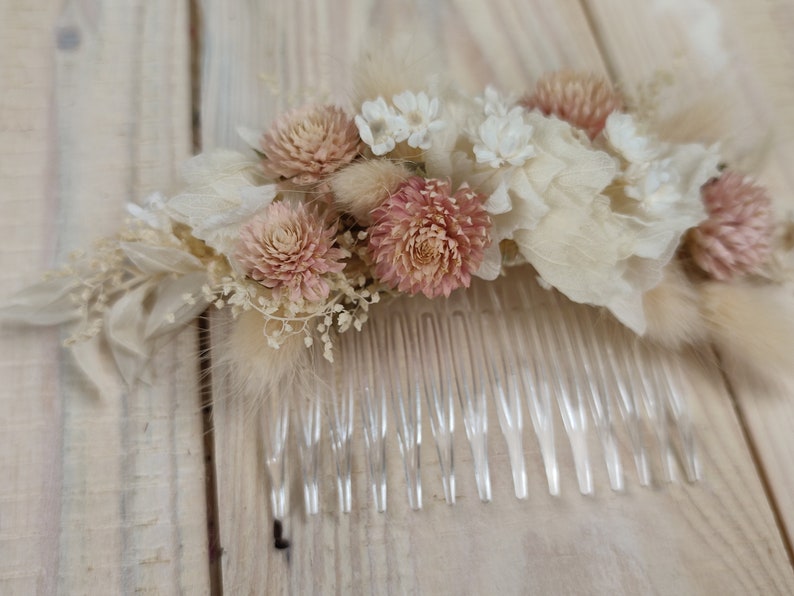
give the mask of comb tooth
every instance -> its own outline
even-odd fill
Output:
[[[645,404],[649,412],[649,417],[654,427],[662,459],[665,477],[668,482],[672,480],[676,459],[668,425],[672,420],[673,432],[677,434],[681,450],[680,459],[688,481],[697,480],[699,473],[699,463],[696,456],[693,435],[688,413],[678,386],[680,369],[673,369],[672,354],[663,350],[657,350],[651,355],[648,346],[644,346],[645,353],[653,357],[654,366],[649,373],[650,379],[646,380]],[[670,420],[666,417],[669,412]]]
[[[368,465],[373,499],[377,511],[382,512],[386,510],[387,501],[386,478],[386,444],[385,440],[387,425],[386,397],[383,385],[376,382],[376,371],[373,359],[376,347],[372,339],[372,334],[379,335],[377,325],[372,321],[368,331],[357,335],[352,341],[352,350],[355,355],[355,369],[358,373],[351,380],[360,385],[350,384],[351,390],[360,387],[359,400],[362,414],[366,456]],[[385,345],[378,345],[379,353],[384,353]]]
[[[573,352],[577,370],[581,372],[577,385],[581,388],[587,387],[587,394],[594,423],[602,448],[611,488],[617,492],[625,489],[624,475],[617,442],[614,432],[613,415],[606,383],[607,375],[600,352],[595,347],[595,339],[591,330],[592,320],[583,308],[568,309],[576,318],[566,320],[566,328],[574,343]]]
[[[523,429],[522,407],[518,385],[517,372],[517,365],[514,361],[515,352],[509,349],[509,336],[506,326],[505,317],[500,300],[493,288],[493,284],[487,284],[487,296],[481,296],[478,310],[480,322],[479,330],[482,341],[476,342],[483,353],[483,360],[487,363],[486,367],[490,390],[496,402],[499,424],[507,444],[513,479],[515,493],[517,498],[524,499],[528,497],[528,488],[522,437]]]
[[[540,351],[540,355],[545,361],[551,373],[554,384],[555,394],[563,423],[570,443],[580,492],[584,494],[593,494],[593,482],[587,447],[587,417],[586,410],[579,392],[570,378],[573,367],[569,359],[572,351],[565,333],[560,333],[560,324],[552,325],[550,319],[553,313],[549,312],[537,317],[542,345],[547,349]]]
[[[352,437],[354,425],[354,389],[355,385],[350,377],[355,373],[351,362],[343,362],[341,369],[343,376],[343,391],[339,392],[339,387],[334,376],[334,368],[320,355],[316,360],[318,367],[318,394],[327,397],[327,413],[329,424],[331,447],[335,466],[337,490],[340,512],[349,513],[352,508],[352,487],[351,480],[352,458]],[[344,353],[350,356],[350,348]],[[327,379],[327,384],[323,383],[323,379]]]
[[[260,423],[263,429],[265,463],[270,486],[270,494],[272,511],[275,519],[286,520],[288,499],[287,488],[288,484],[286,442],[289,424],[289,406],[291,395],[272,392],[265,397],[260,413]]]
[[[320,401],[317,393],[305,397],[296,395],[297,411],[301,429],[298,438],[298,449],[301,466],[304,500],[307,514],[316,515],[319,511],[319,488],[318,481],[320,458],[321,418]]]
[[[409,346],[409,338],[415,337],[413,326],[408,323],[405,309],[396,310],[390,318],[388,328],[380,327],[381,335],[385,333],[387,345],[386,353],[389,363],[391,387],[390,393],[395,414],[398,442],[404,466],[409,505],[414,510],[422,508],[422,491],[420,471],[421,425],[421,398],[420,375],[416,373],[421,364],[415,360],[416,351],[413,346]]]
[[[648,368],[644,367],[641,371],[638,367],[633,367],[632,373],[636,383],[641,389],[640,394],[649,421],[654,431],[662,465],[663,478],[665,482],[672,482],[674,475],[673,471],[675,464],[667,427],[665,415],[665,404],[659,396],[661,389],[655,377],[656,363],[651,359],[647,360],[653,364]],[[633,352],[647,354],[641,342],[633,339]]]
[[[526,394],[528,408],[543,460],[550,494],[556,496],[560,494],[559,466],[557,460],[551,397],[553,392],[549,384],[551,374],[538,354],[546,349],[539,337],[536,327],[527,315],[532,309],[532,303],[524,284],[518,283],[517,288],[522,308],[516,313],[517,325],[512,326],[513,338],[519,348],[518,352],[527,356],[521,367],[521,377]]]
[[[664,394],[667,408],[679,438],[681,450],[681,457],[688,482],[694,482],[703,478],[695,442],[691,419],[681,390],[682,380],[682,373],[679,361],[675,360],[667,351],[660,355],[660,366],[657,372],[658,385]]]
[[[627,430],[641,486],[648,486],[651,482],[650,468],[644,444],[639,411],[635,402],[636,397],[629,384],[634,367],[624,359],[625,350],[617,350],[613,342],[605,342],[604,349],[604,371],[609,370],[612,383],[617,391],[618,408]]]
[[[569,374],[572,367],[567,359],[570,353],[561,343],[561,338],[557,330],[552,327],[547,318],[541,316],[540,327],[542,335],[545,339],[545,344],[551,348],[549,353],[543,355],[553,372],[557,401],[561,416],[571,447],[580,493],[585,494],[593,494],[593,483],[587,448],[587,425],[586,410],[576,387],[572,387]]]
[[[475,477],[479,496],[482,501],[490,501],[492,497],[487,447],[487,405],[482,385],[482,374],[480,361],[473,357],[470,334],[471,322],[466,312],[470,311],[467,304],[462,307],[454,305],[452,298],[448,303],[447,317],[449,322],[449,344],[453,347],[451,351],[455,383],[461,406],[466,435],[471,447]],[[465,293],[457,292],[458,300],[466,301]]]
[[[446,503],[455,504],[455,479],[453,441],[454,423],[454,406],[450,375],[451,367],[448,359],[450,350],[443,327],[443,316],[438,317],[433,313],[425,311],[420,314],[417,326],[422,376],[423,388],[427,401],[431,430],[435,441],[442,475],[442,482]]]
[[[599,341],[592,329],[592,315],[582,308],[572,309],[553,293],[541,293],[523,279],[509,287],[476,284],[470,292],[458,292],[440,305],[420,300],[397,302],[386,319],[371,321],[363,334],[342,334],[340,351],[346,362],[335,370],[342,382],[322,382],[333,375],[330,365],[319,365],[315,396],[296,402],[301,431],[298,441],[306,509],[310,515],[319,511],[320,405],[325,400],[341,511],[351,511],[351,441],[355,408],[360,408],[371,491],[377,511],[386,511],[386,459],[387,399],[392,405],[410,507],[422,508],[420,453],[423,399],[436,446],[446,502],[456,503],[453,439],[457,393],[472,457],[479,499],[488,502],[492,496],[487,444],[488,400],[492,397],[507,446],[516,497],[527,498],[528,486],[523,440],[523,392],[542,456],[550,494],[560,494],[560,475],[556,452],[552,403],[556,403],[570,444],[580,493],[591,494],[594,489],[587,434],[590,414],[601,446],[612,490],[625,490],[625,479],[616,434],[613,395],[628,435],[641,486],[652,482],[642,418],[646,415],[661,454],[664,479],[671,482],[678,458],[689,482],[702,478],[692,425],[681,388],[680,362],[667,352],[651,350],[645,343],[619,336],[616,341]],[[283,401],[269,398],[266,456],[274,516],[284,518],[287,506],[287,485],[284,443],[290,419]],[[637,355],[656,361],[647,370],[638,366]],[[389,362],[385,371],[377,365]]]

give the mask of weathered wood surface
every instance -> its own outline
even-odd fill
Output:
[[[110,374],[101,394],[80,374],[69,354],[61,350],[59,331],[3,328],[1,337],[0,438],[2,445],[0,503],[0,593],[13,594],[205,593],[209,591],[202,427],[198,386],[195,330],[187,331],[159,356],[154,384],[129,392]],[[0,7],[0,152],[3,294],[35,281],[42,271],[64,261],[71,251],[117,229],[124,216],[124,204],[173,184],[178,166],[191,152],[189,76],[188,19],[184,2],[13,2]]]
[[[794,21],[794,4],[783,1],[757,3],[734,1],[719,3],[704,2],[632,3],[609,1],[589,4],[594,29],[614,75],[629,84],[643,83],[654,70],[669,70],[675,74],[675,83],[671,90],[669,111],[690,111],[700,116],[701,130],[697,120],[687,119],[692,135],[708,135],[714,141],[722,141],[723,149],[729,161],[760,177],[770,190],[782,215],[794,211],[794,172],[790,166],[794,157],[794,53],[791,46],[789,33]],[[794,419],[794,385],[791,378],[772,379],[760,383],[732,370],[727,370],[750,443],[770,489],[770,498],[778,512],[790,546],[794,533],[794,476],[791,472],[791,462],[794,458],[794,442],[789,430]]]
[[[688,365],[695,412],[706,460],[707,478],[702,484],[645,491],[634,486],[627,497],[611,494],[602,475],[593,500],[577,494],[569,461],[563,462],[563,496],[557,500],[547,496],[541,468],[532,469],[533,487],[528,503],[512,497],[505,450],[496,431],[490,445],[496,483],[494,502],[484,506],[477,501],[467,449],[458,449],[459,503],[450,509],[440,496],[440,478],[424,478],[435,494],[418,514],[408,509],[396,442],[390,443],[389,512],[377,515],[370,504],[362,447],[354,454],[356,505],[351,515],[339,515],[331,490],[330,461],[326,461],[325,513],[314,519],[303,516],[298,485],[293,482],[292,517],[287,521],[292,546],[288,555],[273,549],[271,522],[262,490],[268,488],[260,453],[243,410],[227,399],[227,386],[216,384],[215,431],[219,494],[223,584],[227,592],[255,593],[263,584],[276,591],[471,593],[575,593],[583,591],[598,593],[787,593],[794,584],[786,551],[723,379],[714,365]],[[259,9],[244,3],[207,3],[202,105],[206,147],[241,144],[234,136],[235,124],[264,127],[279,111],[301,101],[301,90],[318,91],[345,100],[351,62],[368,31],[383,31],[384,39],[407,22],[432,32],[454,76],[471,89],[491,82],[517,92],[543,71],[564,66],[605,70],[631,83],[641,76],[602,50],[602,21],[574,3],[447,2],[425,3],[349,2],[308,10],[303,3],[271,4]],[[621,57],[627,63],[651,54],[650,69],[667,66],[665,55],[646,48],[644,30],[639,27],[622,38]],[[665,33],[678,34],[688,25],[685,12],[668,17],[680,28],[655,31],[651,41],[663,46]],[[424,436],[423,469],[435,469],[432,439]],[[620,14],[607,24],[621,32]],[[529,447],[528,459],[537,465],[540,456]],[[249,76],[253,69],[262,74],[256,81]]]
[[[59,349],[59,332],[1,327],[0,332],[0,454],[0,594],[208,593],[214,584],[225,594],[302,593],[555,593],[794,594],[794,576],[787,551],[794,522],[791,423],[794,413],[790,395],[765,396],[735,378],[729,388],[714,364],[687,357],[685,363],[705,473],[704,482],[640,488],[627,466],[627,494],[611,493],[602,467],[595,465],[595,497],[579,496],[568,451],[559,437],[563,496],[548,496],[537,447],[527,428],[525,439],[531,492],[525,502],[513,497],[506,451],[495,422],[489,441],[495,501],[479,503],[460,421],[457,434],[458,504],[445,505],[427,424],[423,453],[424,509],[408,509],[396,440],[390,432],[388,512],[376,513],[369,496],[359,427],[354,456],[354,510],[341,515],[333,493],[330,456],[323,460],[322,514],[304,516],[299,485],[293,481],[288,551],[275,550],[260,443],[260,430],[228,396],[222,369],[214,369],[214,474],[217,485],[219,544],[208,548],[204,450],[195,331],[188,330],[160,356],[153,386],[128,392],[109,374],[101,395],[83,379],[70,357]],[[675,104],[708,95],[719,78],[721,99],[732,109],[697,132],[727,138],[732,158],[753,168],[779,197],[791,199],[794,177],[788,165],[794,149],[794,73],[788,33],[794,23],[794,7],[788,2],[592,2],[451,0],[421,1],[351,0],[201,1],[203,147],[242,147],[235,126],[265,127],[276,114],[310,94],[346,101],[351,65],[367,33],[380,40],[411,26],[432,34],[452,76],[472,91],[489,82],[519,92],[541,72],[563,66],[602,71],[630,84],[647,79],[656,67],[676,72]],[[9,292],[35,280],[37,271],[63,261],[70,250],[118,227],[125,202],[173,185],[178,163],[190,153],[189,24],[186,2],[24,2],[13,0],[0,6],[0,220],[4,249],[0,251],[1,283]],[[217,321],[211,338],[215,349],[227,329]]]

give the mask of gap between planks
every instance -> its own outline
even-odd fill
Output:
[[[206,502],[206,518],[210,591],[213,596],[223,595],[223,585],[221,560],[223,552],[221,540],[217,475],[215,471],[215,439],[213,419],[212,356],[211,349],[210,308],[200,315],[197,332],[198,336],[199,358],[198,364],[200,401],[202,414],[205,480]],[[202,148],[201,125],[201,82],[203,22],[199,0],[189,0],[188,8],[190,87],[192,130],[192,145],[194,154],[200,153]]]

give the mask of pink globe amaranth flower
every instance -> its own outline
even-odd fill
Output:
[[[282,177],[299,186],[308,186],[319,182],[326,176],[352,161],[359,153],[361,142],[357,128],[353,120],[339,107],[328,105],[308,105],[285,114],[275,122],[271,128],[262,138],[261,145],[265,158],[263,166],[267,174],[276,177]]]
[[[767,259],[771,251],[771,238],[773,230],[772,201],[764,187],[754,184],[749,178],[732,171],[725,171],[721,176],[702,187],[701,194],[708,216],[706,220],[689,232],[686,244],[696,264],[712,278],[722,281],[728,281],[736,276],[754,271]]]
[[[584,131],[592,141],[603,129],[607,118],[613,112],[623,108],[623,100],[606,78],[593,74],[564,70],[546,74],[538,81],[534,92],[524,97],[520,103],[529,110],[538,109],[545,115],[553,115]]]
[[[469,287],[472,275],[482,263],[485,248],[489,247],[491,220],[483,206],[485,198],[464,185],[453,194],[448,181],[411,177],[403,183],[378,207],[372,211],[373,224],[369,231],[369,249],[375,264],[375,274],[385,284],[400,291],[413,295],[420,292],[429,298],[448,295],[459,286]]]
[[[294,302],[303,299],[313,302],[324,300],[331,290],[323,275],[332,272],[341,272],[345,265],[341,260],[347,255],[346,251],[332,247],[335,237],[335,226],[329,226],[316,212],[308,210],[303,204],[293,205],[282,201],[270,204],[263,214],[255,217],[241,228],[241,239],[235,256],[244,269],[247,275],[265,287],[272,289],[277,300],[285,292],[288,299]]]

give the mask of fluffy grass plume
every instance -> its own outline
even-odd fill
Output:
[[[672,349],[680,349],[686,344],[699,342],[707,339],[708,331],[701,316],[700,305],[700,297],[678,262],[672,261],[665,269],[665,274],[662,282],[643,296],[643,304],[647,323],[646,338]]]
[[[253,309],[242,313],[233,323],[232,330],[221,351],[221,358],[229,372],[230,396],[244,400],[252,412],[258,409],[258,405],[273,392],[294,386],[296,382],[305,382],[309,363],[309,351],[305,347],[302,334],[297,334],[286,339],[279,348],[275,349],[269,345],[263,333],[263,320],[261,314]]]
[[[392,40],[375,39],[365,44],[365,49],[353,67],[353,106],[358,110],[364,101],[373,100],[380,96],[389,101],[394,95],[407,91],[419,92],[437,84],[436,75],[443,70],[435,57],[441,54],[434,49],[435,44],[427,36],[420,33],[421,29],[416,29],[417,32],[398,35]]]
[[[791,374],[794,369],[794,300],[786,286],[760,286],[739,282],[730,283],[708,282],[700,287],[702,315],[712,340],[722,358],[727,369],[747,376],[752,380],[771,382]]]
[[[335,174],[331,179],[331,187],[334,193],[334,201],[341,210],[352,214],[361,225],[371,225],[371,211],[380,205],[395,191],[398,186],[412,175],[407,168],[394,161],[383,159],[361,161],[343,169]]]

